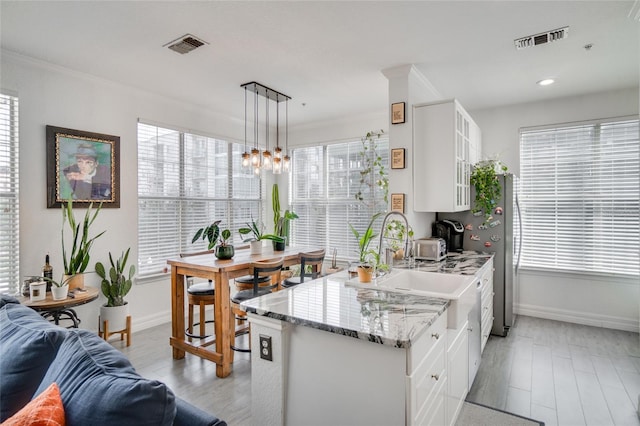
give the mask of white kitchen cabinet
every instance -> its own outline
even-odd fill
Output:
[[[493,326],[494,315],[493,310],[493,299],[494,295],[493,286],[493,281],[494,265],[492,258],[483,268],[481,275],[482,288],[481,293],[481,350],[483,351]]]
[[[479,128],[470,116],[457,101],[453,99],[433,103],[414,105],[413,112],[413,150],[414,210],[428,212],[451,212],[468,210],[470,206],[470,179],[471,167],[481,156],[481,134]]]
[[[442,314],[438,319],[416,343],[409,352],[407,383],[407,414],[408,424],[415,425],[421,425],[444,424],[446,403],[444,398],[447,390],[447,382],[446,343],[447,339],[446,316]]]
[[[466,322],[457,330],[448,330],[447,372],[446,415],[446,420],[444,424],[450,425],[454,424],[462,407],[469,389],[469,357],[468,334],[468,322]]]

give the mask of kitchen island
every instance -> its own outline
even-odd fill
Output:
[[[251,322],[252,368],[252,409],[255,423],[273,425],[298,424],[445,424],[445,395],[447,388],[447,322],[445,313],[451,302],[445,299],[390,290],[374,286],[367,288],[352,282],[347,273],[343,272],[305,283],[295,287],[245,302],[242,306],[248,313]],[[473,259],[477,272],[491,256]],[[436,264],[419,266],[433,268]]]

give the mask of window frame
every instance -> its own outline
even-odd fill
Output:
[[[640,249],[639,234],[640,222],[638,185],[640,181],[640,159],[638,153],[638,141],[640,137],[640,124],[638,116],[625,116],[559,124],[520,128],[519,133],[520,165],[520,202],[523,224],[523,245],[520,265],[523,270],[608,277],[638,277],[640,272],[639,257]],[[580,161],[595,171],[589,173],[585,170],[577,177],[570,175],[563,180],[558,180],[558,173],[570,173],[572,169],[560,169],[560,162],[556,162],[554,171],[543,171],[544,156],[536,162],[532,157],[538,152],[544,152],[538,148],[527,148],[525,144],[541,143],[545,135],[554,138],[555,150],[569,150],[571,143],[577,141],[582,143],[579,154],[572,153],[575,162]],[[624,237],[618,229],[618,223],[628,223],[635,228],[635,242],[623,249],[630,259],[635,257],[636,261],[627,262],[619,256],[619,250],[606,244],[604,249],[600,250],[597,239],[607,235],[613,235],[617,238]],[[562,221],[572,219],[571,215],[580,210],[579,205],[585,210],[593,209],[593,215],[584,214],[573,222],[582,224],[574,232],[580,232],[582,241],[574,260],[566,253],[570,250],[562,248],[578,241],[567,226],[562,226]],[[558,228],[545,250],[554,247],[553,252],[556,259],[551,262],[543,251],[543,243],[531,240],[544,238],[545,232],[544,224],[553,221]],[[541,182],[552,173],[556,173],[553,182],[558,194],[554,201],[547,196],[546,202],[540,195],[533,199],[531,194],[545,189]],[[615,143],[626,144],[607,152],[602,140],[607,137],[601,131],[608,126],[617,138]],[[579,185],[580,194],[593,194],[590,198],[573,194],[577,206],[573,209],[566,207],[572,201],[565,188],[569,185]],[[544,209],[552,200],[554,204],[555,213],[544,218],[541,213],[532,213],[533,209]],[[587,132],[592,128],[592,137],[572,140],[570,131]],[[631,184],[620,185],[620,170],[630,170]],[[616,161],[623,161],[625,153],[629,157],[630,167],[616,168]],[[633,128],[627,139],[622,139],[616,132],[628,135],[623,126],[630,124]],[[635,181],[635,195],[627,196],[624,190],[633,186]],[[606,204],[627,207],[619,213],[616,208],[605,209]],[[619,189],[607,191],[607,181]],[[558,209],[565,207],[566,215],[558,216]],[[635,151],[628,152],[623,149],[628,145],[634,147]],[[531,136],[532,141],[524,141],[525,135]],[[570,162],[573,157],[563,157],[565,162]],[[609,194],[609,198],[601,198],[602,193]],[[602,172],[608,166],[613,172]],[[566,133],[567,139],[558,141]],[[528,169],[538,167],[535,173]],[[558,148],[559,142],[567,145]],[[597,181],[598,185],[594,186],[592,181]],[[623,156],[613,156],[622,152]],[[525,154],[528,149],[533,152]]]
[[[217,137],[139,119],[138,132],[138,280],[143,282],[165,277],[169,270],[165,260],[178,257],[180,253],[206,250],[208,242],[201,239],[192,244],[191,242],[196,230],[217,220],[222,220],[221,227],[232,231],[232,244],[241,242],[238,231],[251,217],[263,222],[264,214],[264,179],[260,176],[255,176],[252,171],[242,169],[240,156],[245,144],[230,138]],[[159,172],[142,175],[149,166],[158,168],[171,164],[171,160],[155,161],[144,157],[141,152],[141,130],[143,126],[168,132],[162,136],[171,134],[172,138],[166,145],[177,144],[173,155],[174,183],[173,191],[166,190],[164,180],[169,180],[170,173]],[[145,220],[154,216],[148,214],[145,219],[143,211],[152,211],[154,203],[175,205],[175,215],[169,215],[169,222],[176,225],[176,240],[169,243],[169,249],[163,249],[144,242],[153,237],[155,231],[148,231]],[[153,186],[149,182],[161,173],[164,178],[163,183],[159,185],[163,193],[141,192],[142,185]],[[256,195],[242,198],[243,185],[238,183],[243,179],[249,179],[256,183],[249,185],[249,192],[253,191]],[[198,188],[197,181],[202,181],[206,195]],[[154,263],[153,271],[149,272],[148,262]],[[200,157],[204,162],[197,165],[195,157]],[[168,220],[159,213],[159,222]],[[216,181],[222,176],[223,184],[219,186]],[[147,255],[154,248],[157,252],[152,256]],[[162,225],[158,223],[156,233],[160,232]],[[156,157],[165,155],[156,153]],[[202,155],[197,153],[202,148]],[[157,131],[156,138],[161,136]]]

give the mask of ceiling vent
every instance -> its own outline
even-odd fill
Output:
[[[181,54],[185,54],[190,52],[208,43],[190,34],[187,34],[162,46],[167,47],[172,50],[176,52]]]
[[[544,44],[564,39],[568,37],[568,33],[569,27],[565,27],[557,29],[538,34],[525,37],[514,40],[516,49],[519,50]]]

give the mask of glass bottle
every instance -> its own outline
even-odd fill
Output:
[[[48,253],[45,258],[45,264],[42,269],[42,276],[46,278],[53,279],[53,269],[51,265],[50,264],[50,258]],[[48,292],[51,288],[52,283],[49,281],[47,281],[47,290]]]

